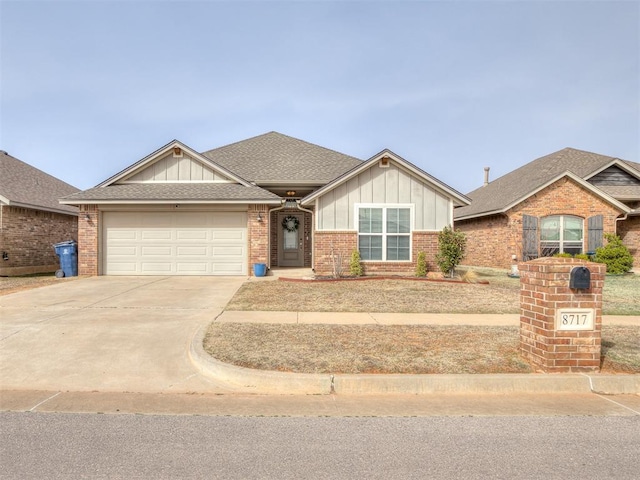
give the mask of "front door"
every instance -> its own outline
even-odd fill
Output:
[[[304,267],[304,213],[295,213],[279,212],[278,217],[278,265],[282,267]]]

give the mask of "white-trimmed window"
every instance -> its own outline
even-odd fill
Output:
[[[411,261],[411,236],[413,209],[411,205],[357,205],[356,210],[358,222],[358,247],[362,261]]]
[[[555,215],[541,218],[540,245],[543,256],[551,256],[557,253],[561,253],[578,254],[583,252],[584,238],[584,220],[579,217],[567,215]]]

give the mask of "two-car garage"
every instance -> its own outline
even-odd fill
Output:
[[[247,212],[193,211],[102,211],[102,274],[109,275],[246,275],[248,267],[247,226]]]

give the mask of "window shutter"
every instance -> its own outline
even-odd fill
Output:
[[[603,246],[603,215],[596,215],[588,218],[588,251],[595,253],[596,249]]]
[[[528,261],[537,258],[539,254],[538,237],[538,218],[533,216],[523,215],[523,261]]]

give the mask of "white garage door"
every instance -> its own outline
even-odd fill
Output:
[[[107,275],[247,275],[247,215],[242,212],[103,212],[103,273]]]

